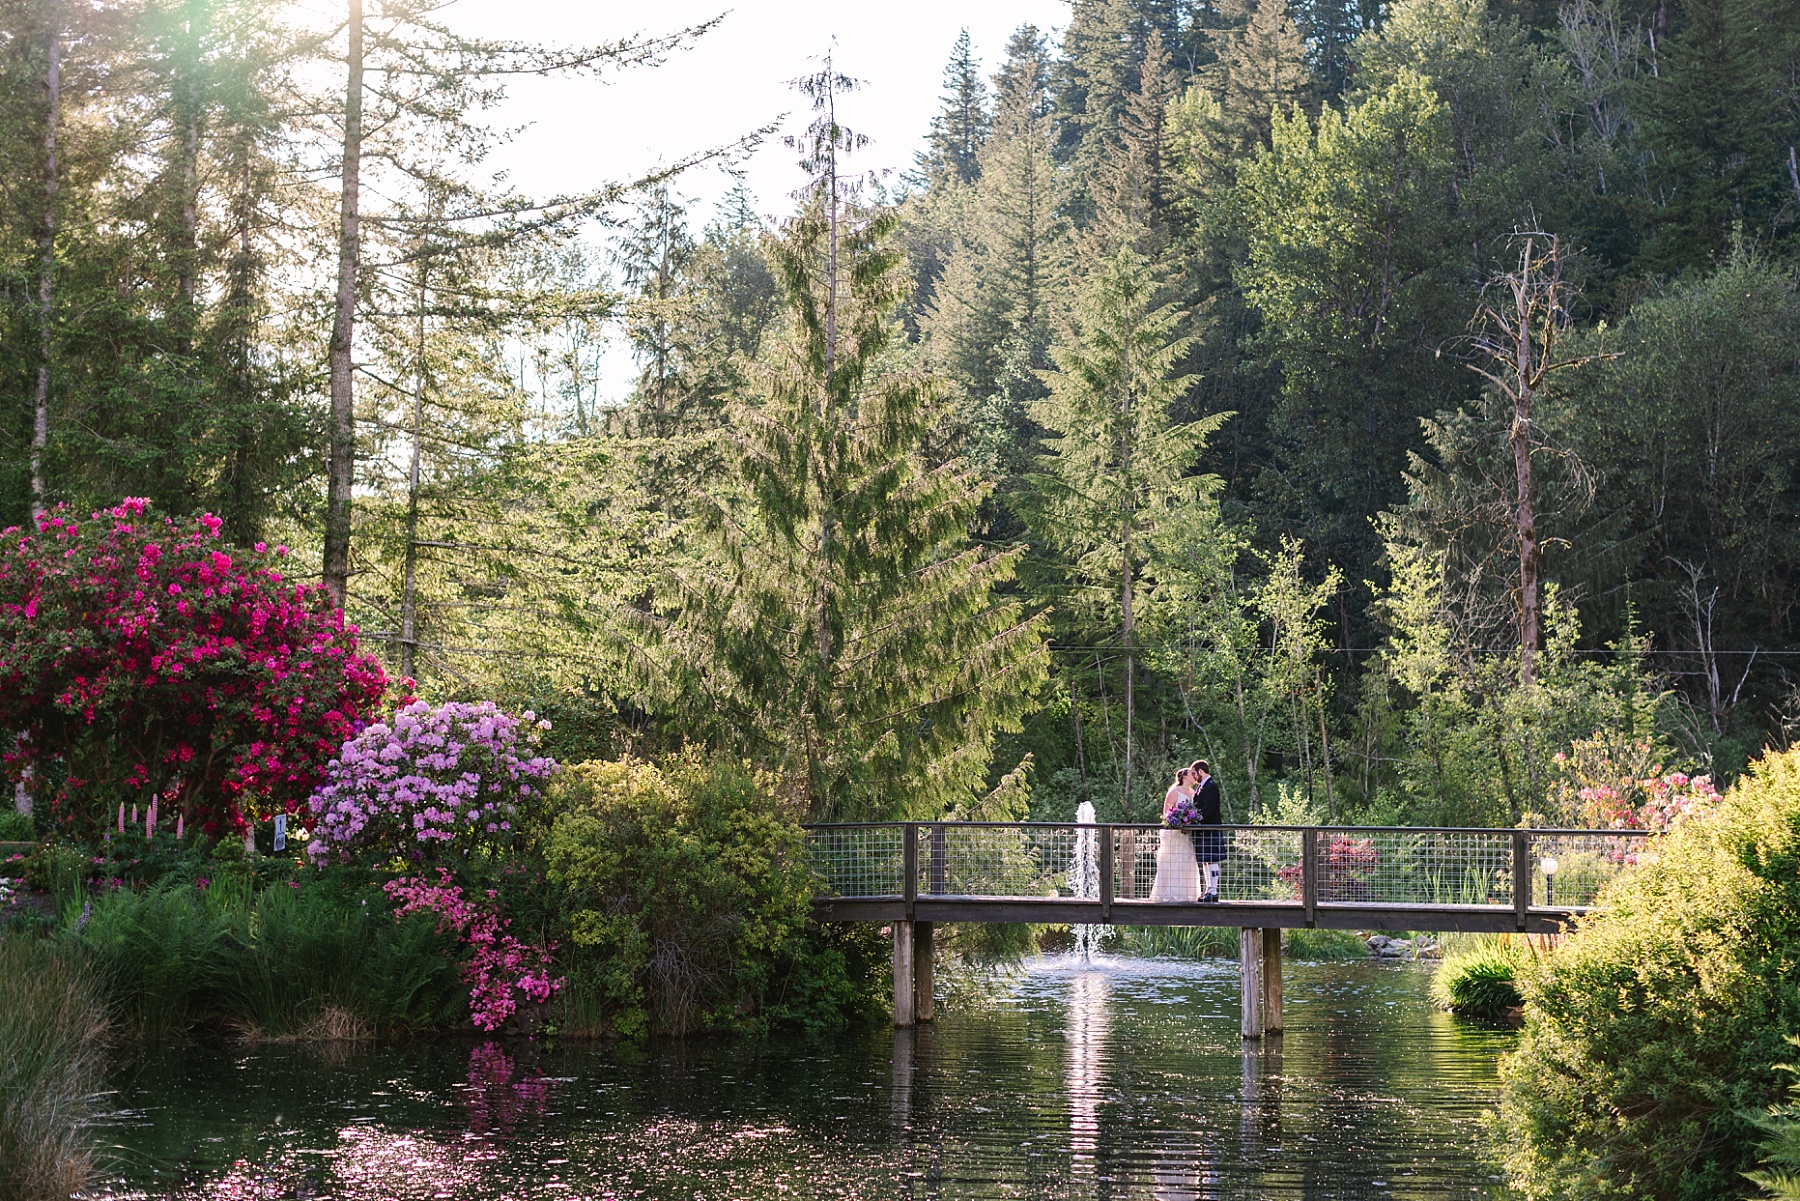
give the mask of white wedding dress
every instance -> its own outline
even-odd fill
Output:
[[[1149,899],[1155,901],[1196,902],[1200,894],[1200,875],[1192,839],[1186,831],[1162,829],[1160,835],[1154,879]]]

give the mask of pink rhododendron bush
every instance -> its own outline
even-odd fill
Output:
[[[487,890],[485,903],[468,899],[463,888],[454,884],[448,872],[440,868],[437,882],[411,877],[386,882],[382,889],[396,905],[395,919],[422,912],[437,914],[439,932],[455,934],[466,946],[469,956],[462,969],[462,978],[470,987],[471,1022],[479,1028],[490,1032],[501,1028],[516,1011],[521,1000],[542,1004],[563,987],[564,979],[550,976],[551,957],[549,948],[523,942],[506,932],[512,921],[499,915],[496,905],[497,891]]]
[[[43,814],[68,835],[91,838],[108,825],[117,805],[159,802],[161,818],[218,834],[242,828],[247,816],[296,811],[322,779],[327,765],[381,702],[387,683],[378,661],[358,650],[357,633],[320,588],[290,583],[282,572],[285,548],[237,548],[221,541],[219,520],[209,515],[184,521],[156,515],[142,499],[131,499],[80,520],[65,506],[43,516],[33,529],[14,527],[0,533],[0,757],[10,781],[27,780]]]
[[[1666,765],[1664,750],[1648,740],[1612,741],[1598,731],[1592,738],[1575,740],[1569,751],[1555,756],[1556,777],[1550,800],[1559,820],[1583,828],[1664,831],[1685,818],[1709,814],[1722,800],[1708,775],[1692,775]]]
[[[462,861],[498,853],[511,843],[521,808],[542,795],[543,785],[558,767],[553,759],[537,753],[542,731],[550,727],[529,711],[518,717],[487,702],[430,704],[415,700],[402,706],[390,720],[371,724],[346,743],[329,764],[324,784],[311,799],[314,837],[307,850],[319,862],[346,858]]]

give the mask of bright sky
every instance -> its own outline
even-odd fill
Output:
[[[737,0],[718,27],[659,68],[635,68],[609,82],[522,79],[513,84],[500,123],[529,126],[493,158],[528,195],[586,191],[602,181],[635,178],[657,164],[725,143],[788,112],[787,132],[799,132],[809,115],[787,81],[818,68],[810,60],[830,50],[835,35],[837,68],[866,83],[840,107],[840,121],[873,139],[859,166],[898,172],[910,167],[938,104],[943,70],[959,30],[967,25],[985,76],[998,67],[1007,38],[1020,23],[1032,22],[1047,34],[1067,23],[1067,0],[907,0],[897,5],[854,0]],[[634,33],[668,31],[715,16],[734,0],[667,0],[654,4],[595,3],[590,0],[460,0],[443,19],[472,35],[585,45]],[[774,137],[744,167],[763,214],[785,216],[801,179],[793,152]],[[701,168],[683,178],[676,190],[694,199],[698,226],[732,182],[718,169]]]

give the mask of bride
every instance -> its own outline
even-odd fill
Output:
[[[1153,901],[1170,901],[1193,902],[1198,900],[1200,891],[1200,875],[1191,836],[1185,831],[1165,828],[1161,830],[1155,875],[1149,899]],[[1191,768],[1182,768],[1165,796],[1163,811],[1165,816],[1178,801],[1193,799],[1194,794],[1194,776]]]

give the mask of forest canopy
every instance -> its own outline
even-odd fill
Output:
[[[1075,0],[1060,31],[1018,27],[996,62],[979,62],[966,32],[950,49],[940,108],[904,178],[869,180],[837,105],[857,85],[826,61],[801,87],[812,125],[790,141],[811,182],[785,218],[765,219],[741,187],[703,223],[682,193],[684,167],[739,148],[668,148],[669,169],[563,196],[524,196],[485,165],[509,77],[650,69],[706,27],[573,48],[467,38],[431,4],[353,0],[321,22],[254,0],[5,0],[0,5],[0,526],[144,498],[178,519],[215,513],[229,541],[291,545],[290,573],[318,579],[389,668],[431,697],[510,700],[553,717],[561,758],[662,754],[690,744],[750,761],[815,816],[1068,817],[1087,798],[1108,818],[1148,819],[1175,764],[1205,756],[1224,780],[1228,816],[1487,824],[1582,820],[1581,789],[1681,769],[1729,780],[1762,745],[1786,746],[1800,727],[1800,159],[1800,6],[1769,0]],[[599,357],[609,336],[628,340],[638,369],[626,395],[609,395]]]

